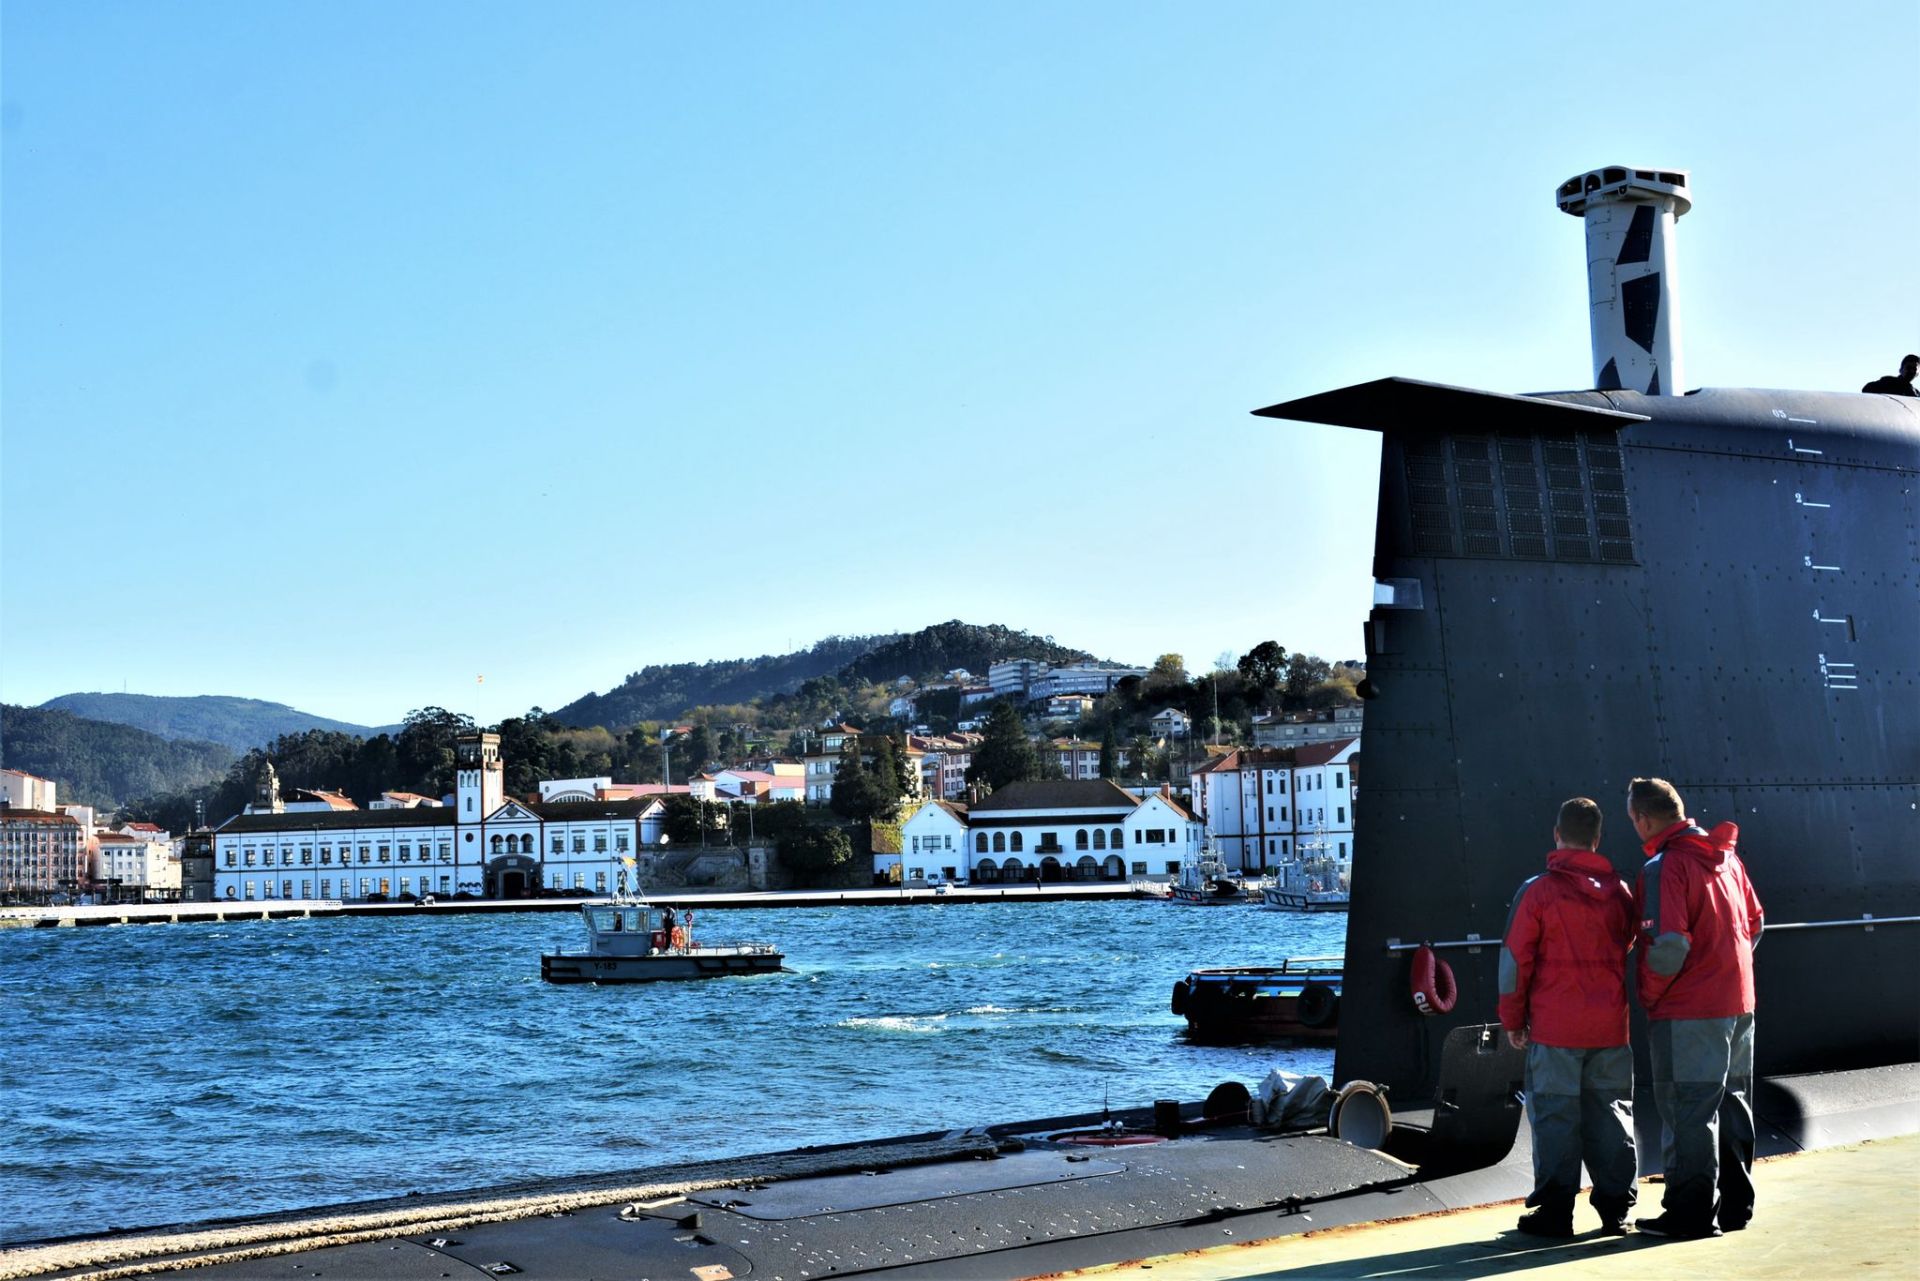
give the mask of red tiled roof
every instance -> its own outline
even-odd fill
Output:
[[[1322,743],[1314,744],[1304,744],[1292,749],[1296,756],[1297,765],[1310,766],[1326,764],[1343,751],[1358,741],[1356,737],[1350,737]]]

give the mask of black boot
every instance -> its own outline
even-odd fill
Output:
[[[1563,1208],[1552,1208],[1545,1206],[1537,1206],[1521,1216],[1516,1225],[1516,1230],[1527,1235],[1556,1239],[1566,1239],[1574,1236],[1571,1207]]]

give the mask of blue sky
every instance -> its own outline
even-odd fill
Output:
[[[435,703],[492,719],[608,687],[642,664],[775,652],[827,635],[909,629],[954,617],[1024,627],[1120,660],[1179,650],[1196,666],[1269,637],[1334,658],[1357,657],[1368,598],[1375,445],[1367,435],[1251,419],[1255,406],[1392,373],[1518,391],[1589,385],[1581,228],[1551,203],[1558,181],[1611,162],[1692,169],[1696,208],[1680,225],[1679,289],[1691,384],[1855,388],[1920,345],[1914,237],[1920,200],[1920,5],[1860,5],[730,4],[5,4],[0,354],[0,698],[30,704],[70,690],[246,694],[371,724]]]

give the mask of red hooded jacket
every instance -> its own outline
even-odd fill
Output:
[[[1643,846],[1649,858],[1640,875],[1637,896],[1640,944],[1638,991],[1648,1017],[1660,1020],[1733,1017],[1756,1010],[1752,952],[1763,929],[1763,911],[1735,849],[1739,829],[1731,822],[1720,823],[1710,833],[1684,820],[1657,834]]]
[[[1502,1026],[1512,1032],[1526,1028],[1531,1039],[1543,1045],[1574,1049],[1609,1048],[1629,1043],[1629,1017],[1626,990],[1627,957],[1634,938],[1634,897],[1607,858],[1595,851],[1562,848],[1548,856],[1548,871],[1525,882],[1513,901],[1501,951],[1499,1013]]]

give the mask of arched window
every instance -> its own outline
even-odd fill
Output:
[[[988,852],[988,835],[984,832],[976,833],[975,849],[977,853],[984,853]]]
[[[997,853],[1005,852],[1005,843],[1004,834],[996,831],[993,835],[993,851]],[[1016,841],[1018,838],[1016,833]]]
[[[1017,831],[1012,834],[1011,841],[1011,848],[1013,852],[1021,852],[1023,849],[1023,834]]]
[[[1092,848],[1099,850],[1104,850],[1107,846],[1106,833],[1105,829],[1095,829],[1093,833]]]
[[[1110,844],[1112,848],[1119,849],[1124,847],[1124,836],[1121,828],[1113,828],[1110,834]]]
[[[493,854],[498,855],[502,850],[503,837],[496,834],[491,839],[490,845]]]
[[[1075,843],[1076,850],[1085,850],[1089,848],[1089,832],[1085,829],[1076,830]]]

